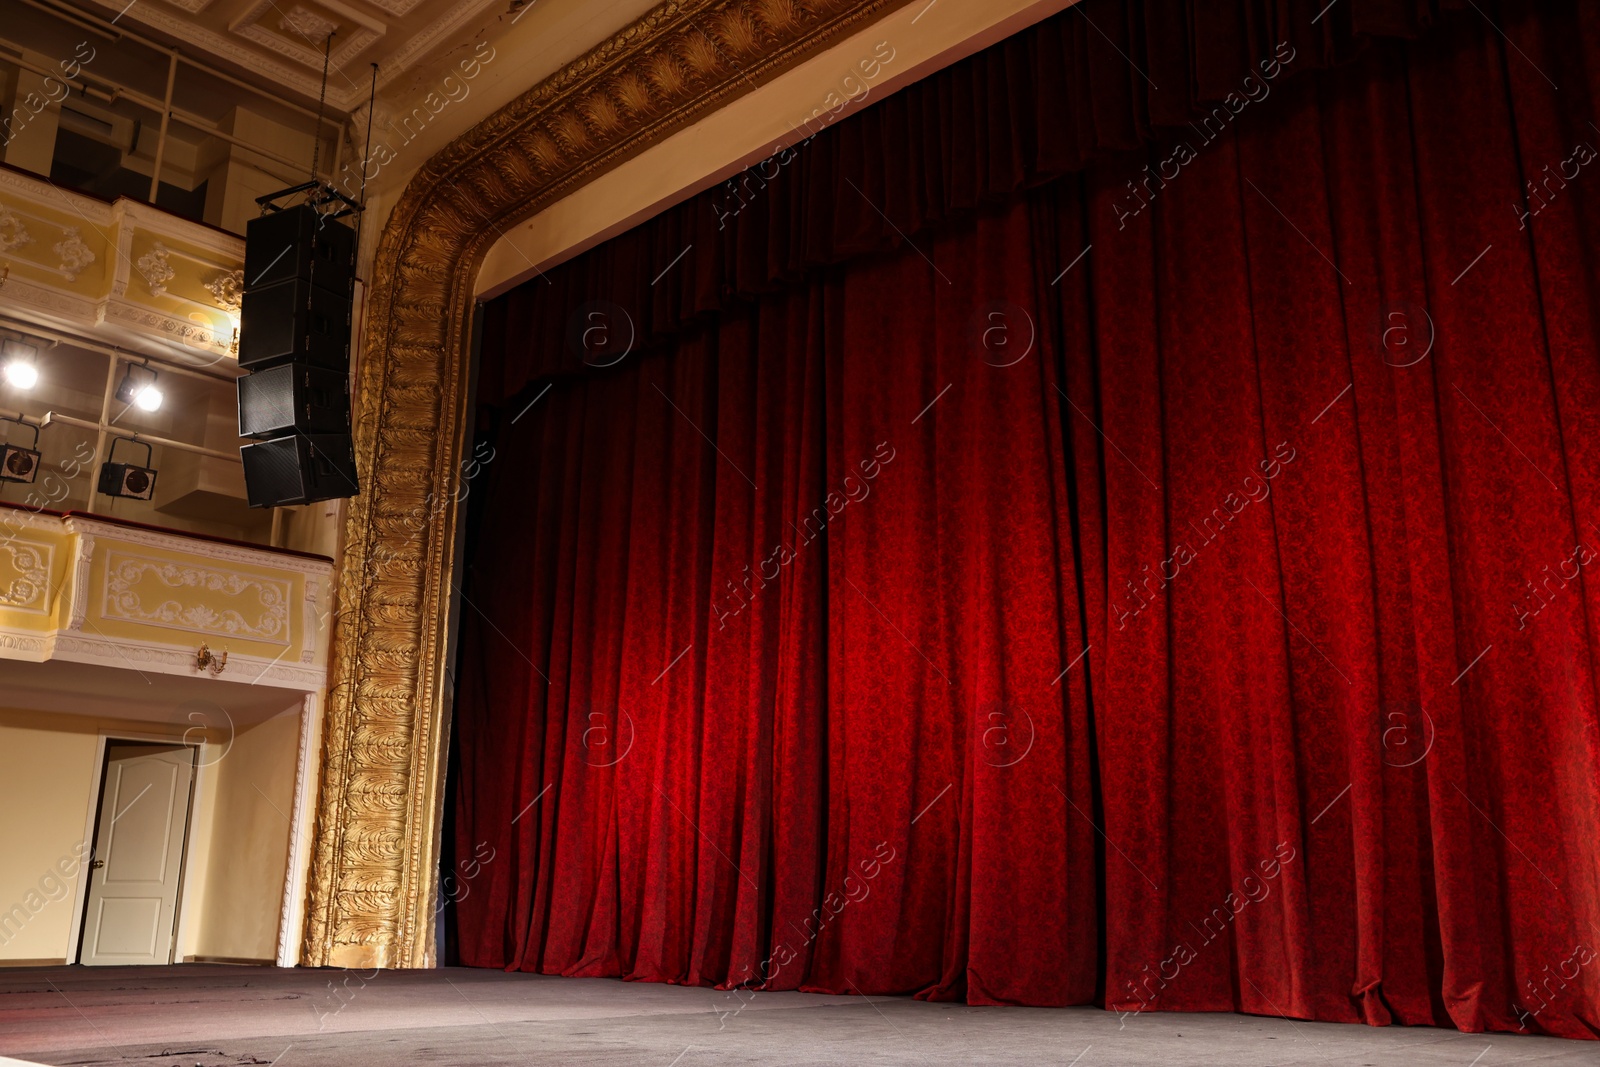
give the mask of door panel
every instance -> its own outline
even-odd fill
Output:
[[[132,957],[153,957],[158,948],[161,901],[157,898],[101,898],[99,911],[92,926],[98,933],[96,948],[100,955],[125,959]]]
[[[193,749],[187,746],[112,741],[107,747],[107,758],[88,893],[81,962],[87,965],[126,964],[163,964],[171,961],[171,949],[193,778]]]

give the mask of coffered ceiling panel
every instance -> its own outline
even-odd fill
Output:
[[[330,107],[347,113],[365,101],[370,84],[370,63],[379,63],[381,87],[439,47],[474,29],[479,17],[508,0],[136,0],[131,4],[95,2],[89,5],[107,10],[121,22],[137,23],[169,38],[192,57],[210,56],[233,70],[251,74],[299,97],[315,99],[319,93],[325,41],[333,33],[327,96]]]

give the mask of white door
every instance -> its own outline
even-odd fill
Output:
[[[94,851],[90,867],[81,962],[88,965],[172,963],[173,932],[189,813],[194,751],[190,746],[113,741],[107,744],[107,761],[101,795]]]

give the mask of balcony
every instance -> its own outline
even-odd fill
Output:
[[[130,349],[178,358],[193,365],[233,364],[243,264],[243,241],[238,237],[130,199],[108,202],[56,186],[29,173],[0,167],[0,302],[15,314]]]
[[[80,513],[57,513],[0,505],[0,659],[40,662],[59,661],[190,677],[215,677],[237,682],[317,693],[323,686],[327,672],[333,564],[326,558],[196,536]],[[202,666],[197,658],[202,647],[227,662]]]

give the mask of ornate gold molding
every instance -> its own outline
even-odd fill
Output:
[[[433,966],[432,922],[447,728],[444,668],[465,404],[465,338],[476,272],[488,247],[504,229],[835,40],[908,0],[682,0],[662,5],[475,127],[434,156],[408,186],[383,232],[373,270],[355,437],[363,491],[349,511],[323,754],[303,963],[369,968]]]

